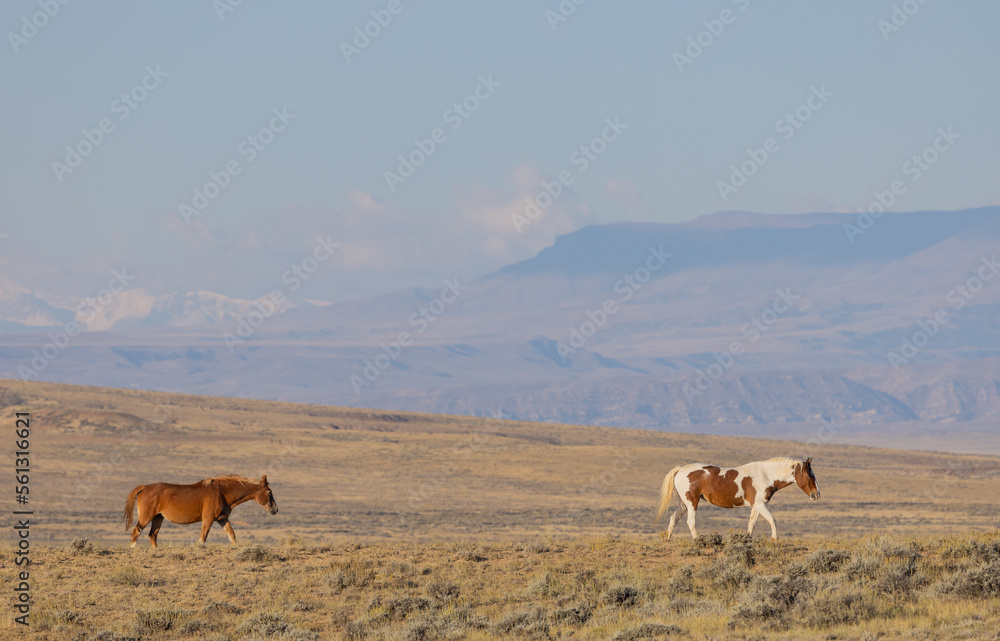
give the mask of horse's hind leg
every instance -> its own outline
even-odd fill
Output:
[[[752,507],[748,527],[748,534],[752,535],[758,519],[760,515],[759,511],[754,507]]]
[[[669,540],[676,525],[679,520],[680,516],[687,510],[687,506],[682,501],[680,507],[675,511],[671,517],[668,525],[666,538]]]
[[[137,542],[137,540],[142,530],[146,526],[138,522],[133,528],[131,535],[130,547],[134,548]]]
[[[155,519],[156,514],[151,512],[156,507],[151,507],[152,503],[145,500],[145,496],[140,496],[137,507],[136,520],[136,524],[133,529],[131,536],[130,547],[134,547],[140,534],[150,522]]]
[[[156,514],[150,522],[150,529],[149,536],[152,548],[157,548],[157,535],[164,519],[163,514]]]

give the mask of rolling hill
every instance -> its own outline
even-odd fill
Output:
[[[821,442],[807,443],[587,426],[528,423],[496,418],[460,417],[0,380],[0,404],[12,427],[14,411],[31,413],[31,505],[37,512],[33,541],[66,541],[77,538],[126,543],[120,522],[123,500],[134,486],[159,481],[187,483],[231,472],[256,478],[267,473],[281,511],[273,517],[251,503],[236,509],[231,520],[240,541],[274,541],[286,536],[388,538],[577,536],[586,535],[653,535],[661,529],[652,520],[663,475],[676,464],[699,461],[731,465],[783,455],[811,457],[823,498],[815,504],[793,486],[775,497],[771,505],[781,536],[856,536],[874,533],[959,533],[997,527],[1000,501],[994,488],[1000,475],[1000,458],[860,447]],[[747,510],[701,509],[698,527],[702,533],[746,527]],[[160,543],[195,541],[198,527],[164,524]],[[216,527],[210,540],[225,541],[225,535]]]

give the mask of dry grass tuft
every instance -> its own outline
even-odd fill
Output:
[[[91,554],[97,551],[93,543],[87,539],[75,539],[71,542],[70,546],[74,553],[75,554]]]
[[[625,629],[618,632],[613,638],[614,641],[641,641],[649,639],[661,639],[667,636],[684,634],[679,626],[656,623],[644,623],[640,625]]]
[[[560,609],[552,613],[551,617],[554,622],[571,625],[577,627],[584,625],[590,620],[594,612],[593,606],[587,602],[580,602],[572,606]]]
[[[629,608],[634,607],[640,603],[640,593],[638,589],[634,587],[625,585],[616,585],[606,590],[601,596],[601,601],[606,605],[610,607],[623,608]]]
[[[331,565],[331,571],[326,578],[326,582],[335,593],[339,593],[348,588],[365,588],[374,582],[376,575],[373,562],[369,560],[350,559],[346,561],[334,561]]]
[[[803,603],[799,609],[803,622],[810,627],[824,629],[836,626],[853,625],[873,619],[878,615],[877,599],[869,592],[857,587],[837,584],[816,594],[810,601]]]
[[[252,544],[240,549],[235,556],[238,561],[258,563],[267,563],[275,561],[279,559],[278,555],[269,547],[259,544]]]
[[[426,591],[429,597],[432,598],[439,607],[457,601],[461,593],[461,588],[457,583],[446,581],[437,581],[427,584]]]
[[[990,561],[976,566],[958,571],[943,579],[936,587],[939,594],[952,594],[961,597],[983,599],[1000,597],[1000,561]]]
[[[494,626],[495,633],[515,636],[520,638],[546,640],[550,638],[550,628],[547,618],[547,614],[545,608],[535,608],[508,614],[500,619]]]
[[[837,572],[846,561],[850,559],[850,554],[844,551],[822,548],[810,554],[806,557],[804,561],[809,570],[819,573]]]
[[[115,585],[131,587],[149,586],[151,587],[165,584],[164,579],[157,577],[151,577],[141,569],[133,565],[122,565],[110,571],[108,575],[109,582]]]
[[[180,611],[174,608],[168,607],[148,610],[144,609],[137,610],[134,614],[131,627],[135,634],[142,638],[174,629],[182,615]]]

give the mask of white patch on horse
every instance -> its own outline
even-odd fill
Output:
[[[749,505],[746,499],[744,490],[743,485],[743,479],[747,477],[741,474],[736,476],[735,482],[737,485],[737,491],[734,498],[738,500],[742,500],[744,505]]]

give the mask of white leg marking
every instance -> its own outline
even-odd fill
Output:
[[[692,538],[697,538],[698,534],[696,528],[696,510],[692,507],[688,507],[687,523],[692,535]]]
[[[771,527],[772,533],[771,538],[777,541],[777,533],[775,521],[773,517],[769,511],[763,503],[761,503],[756,506],[757,511],[767,520]]]

